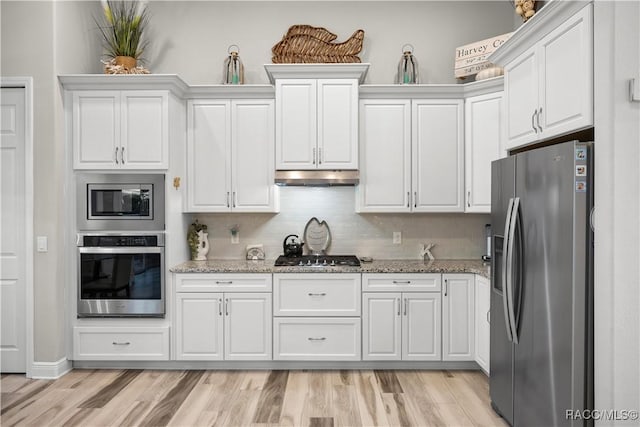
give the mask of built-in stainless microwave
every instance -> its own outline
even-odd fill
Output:
[[[165,178],[163,174],[98,174],[89,173],[77,175],[77,225],[79,231],[162,231],[165,227],[164,202],[164,192]]]

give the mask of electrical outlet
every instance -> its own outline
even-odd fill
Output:
[[[402,233],[398,231],[399,232],[393,232],[393,244],[401,244],[402,242]]]
[[[231,234],[231,243],[234,244],[238,244],[239,242],[239,231],[235,231],[237,232]]]

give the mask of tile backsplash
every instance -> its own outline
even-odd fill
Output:
[[[244,258],[246,244],[263,244],[267,259],[273,259],[282,254],[282,242],[287,235],[296,234],[302,237],[305,226],[309,219],[315,216],[321,221],[325,219],[331,231],[332,242],[328,252],[332,254],[353,254],[381,259],[419,259],[421,243],[435,243],[432,254],[438,259],[479,259],[485,252],[484,224],[491,222],[489,214],[446,214],[432,213],[364,214],[355,212],[355,187],[281,187],[280,192],[280,214],[186,214],[208,226],[210,249],[208,259],[233,259]],[[235,226],[239,231],[239,244],[231,244],[231,230]],[[392,238],[395,231],[402,232],[402,244],[393,244]]]

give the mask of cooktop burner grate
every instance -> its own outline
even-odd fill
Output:
[[[276,259],[274,266],[295,266],[318,267],[330,267],[353,266],[360,266],[360,261],[356,256],[352,255],[307,255],[292,257],[286,257],[282,255]]]

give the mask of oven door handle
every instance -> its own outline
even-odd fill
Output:
[[[79,247],[78,250],[80,254],[147,254],[154,253],[163,254],[165,248],[156,246],[154,247]]]

